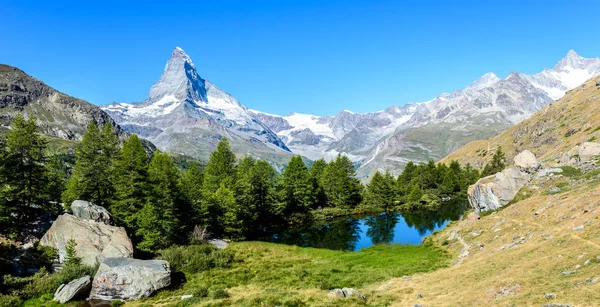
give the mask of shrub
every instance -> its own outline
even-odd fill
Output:
[[[17,296],[13,295],[4,295],[0,294],[0,307],[7,307],[20,306],[22,303],[21,299]]]
[[[228,250],[220,250],[210,245],[204,244],[203,245],[175,246],[165,249],[159,251],[159,259],[165,260],[169,262],[173,271],[179,271],[187,273],[195,273],[211,269],[217,267],[224,268],[230,266],[234,259],[234,253]]]
[[[111,302],[111,307],[118,307],[126,305],[124,304],[126,303],[120,300],[116,300]]]
[[[560,168],[564,171],[561,173],[559,173],[565,177],[570,177],[579,176],[583,173],[580,170],[574,167],[570,166],[561,166]]]
[[[204,287],[201,286],[193,290],[192,295],[197,298],[202,298],[207,297],[209,293],[208,288]]]
[[[212,296],[215,299],[220,299],[227,298],[229,297],[229,293],[224,289],[217,289],[213,291]]]

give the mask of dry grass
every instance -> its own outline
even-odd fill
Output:
[[[447,246],[454,256],[454,266],[429,273],[391,280],[382,284],[374,285],[369,289],[393,296],[395,300],[393,306],[412,306],[416,304],[427,306],[539,306],[552,303],[561,303],[579,306],[598,306],[600,302],[600,258],[600,225],[597,218],[600,213],[600,187],[597,182],[582,182],[567,192],[551,195],[544,195],[543,190],[554,184],[554,180],[542,182],[536,195],[515,204],[503,210],[477,220],[464,219],[432,237],[434,241]],[[471,249],[459,265],[459,255],[466,250],[460,239]],[[557,294],[555,299],[544,298],[547,293]],[[572,230],[579,225],[585,225],[584,230]],[[577,271],[565,276],[565,271]],[[418,294],[422,295],[423,299],[417,299]]]

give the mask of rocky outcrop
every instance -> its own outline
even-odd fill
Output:
[[[514,166],[521,171],[528,173],[533,173],[537,171],[541,168],[541,164],[537,160],[534,154],[528,150],[524,150],[516,156],[514,158]]]
[[[54,295],[54,300],[62,304],[63,304],[75,298],[86,298],[91,288],[91,277],[87,275],[77,279],[73,280],[67,284],[62,284],[56,291]]]
[[[574,147],[562,156],[560,162],[563,164],[581,168],[585,171],[595,168],[597,159],[600,155],[600,144],[592,142],[585,142],[581,145],[578,145]]]
[[[90,300],[133,300],[148,297],[158,290],[165,287],[169,286],[171,282],[169,262],[162,260],[142,260],[123,258],[106,258],[101,264],[94,278],[90,295]]]
[[[86,201],[80,200],[75,200],[71,205],[71,209],[74,216],[84,220],[89,220],[103,223],[107,225],[114,225],[114,221],[108,211],[104,207],[98,206]]]
[[[531,175],[521,171],[517,168],[513,167],[493,175],[480,179],[476,184],[472,185],[468,188],[468,201],[475,211],[479,212],[498,209],[509,203],[523,186],[531,180]]]
[[[100,262],[107,257],[121,257],[130,258],[133,254],[133,247],[132,243],[123,227],[110,226],[103,223],[89,220],[85,220],[69,214],[63,214],[57,218],[50,228],[42,238],[40,242],[43,246],[50,246],[57,249],[59,253],[59,260],[61,263],[65,260],[66,252],[65,247],[70,239],[74,240],[76,244],[75,248],[78,256],[82,258],[83,263],[94,266],[96,262]]]

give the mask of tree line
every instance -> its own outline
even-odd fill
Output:
[[[247,157],[237,160],[226,138],[222,139],[204,168],[199,163],[188,162],[185,170],[179,169],[169,154],[160,151],[148,152],[137,135],[132,135],[120,145],[114,128],[108,123],[101,126],[91,122],[81,142],[75,149],[74,160],[67,155],[47,156],[47,141],[39,133],[33,115],[27,120],[20,115],[13,120],[10,130],[0,142],[0,230],[9,233],[19,233],[27,224],[43,213],[56,214],[59,210],[57,203],[70,204],[78,198],[107,208],[120,226],[124,225],[140,251],[153,252],[174,244],[187,243],[189,235],[197,224],[216,236],[236,239],[255,238],[273,228],[306,221],[313,210],[332,208],[350,211],[361,205],[389,210],[400,207],[411,208],[440,206],[446,199],[464,197],[467,187],[478,179],[482,173],[468,165],[464,167],[455,161],[447,165],[431,162],[424,164],[408,163],[401,175],[395,177],[390,173],[376,172],[368,185],[364,186],[356,177],[355,166],[346,156],[340,155],[329,163],[320,158],[308,166],[300,156],[294,156],[280,175],[268,162]]]

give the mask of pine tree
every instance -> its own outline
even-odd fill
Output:
[[[294,213],[305,213],[315,204],[315,196],[313,186],[310,181],[308,170],[302,159],[302,156],[293,156],[283,173],[281,195],[282,204],[281,211],[285,216]]]
[[[395,193],[394,184],[394,179],[392,175],[387,171],[383,176],[378,170],[372,177],[370,182],[367,186],[366,191],[366,203],[372,206],[380,207],[386,209],[390,209],[394,204]]]
[[[216,151],[213,151],[204,172],[204,181],[203,188],[209,193],[214,193],[221,185],[224,180],[232,180],[235,175],[235,164],[236,160],[235,155],[231,150],[228,140],[224,137],[219,143]]]
[[[207,205],[202,196],[204,176],[202,168],[196,163],[190,163],[181,177],[180,184],[182,195],[190,208],[190,212],[187,212],[187,223],[190,228],[197,225],[204,227],[208,226],[209,221],[208,216],[209,213]]]
[[[361,194],[363,188],[359,180],[355,178],[356,174],[353,163],[344,155],[338,155],[335,161],[329,162],[324,171],[322,182],[329,206],[342,208],[345,207],[353,208],[361,202]]]
[[[136,134],[134,134],[125,141],[114,162],[113,181],[115,189],[114,198],[110,207],[110,211],[117,221],[126,225],[130,230],[135,228],[135,214],[142,208],[145,203],[148,189],[148,156],[141,141]]]
[[[82,263],[82,258],[77,256],[76,247],[77,245],[74,239],[73,240],[72,238],[67,241],[67,245],[65,247],[66,255],[64,260],[64,264],[67,266],[74,266],[81,265]]]
[[[275,215],[274,208],[277,198],[275,187],[277,179],[277,174],[271,165],[263,160],[259,160],[249,169],[245,176],[239,178],[236,183],[240,188],[237,192],[245,197],[236,196],[240,212],[240,218],[243,222],[245,231],[254,232],[262,232],[266,231],[269,225],[277,223],[277,221],[273,220]]]
[[[505,169],[507,165],[505,155],[500,146],[499,146],[492,157],[492,159],[484,168],[483,172],[483,176],[487,176],[495,174]]]
[[[136,216],[137,229],[136,234],[140,239],[140,243],[137,245],[138,249],[149,252],[153,252],[159,249],[168,247],[176,242],[177,236],[181,229],[177,216],[177,211],[181,196],[178,183],[179,181],[179,176],[177,168],[168,154],[156,151],[149,165],[148,171],[148,175],[150,179],[150,186],[148,198],[146,203]]]
[[[315,160],[311,166],[310,171],[310,176],[312,185],[315,192],[316,201],[315,205],[322,208],[327,206],[327,199],[323,185],[323,178],[325,171],[327,167],[327,163],[323,158]]]
[[[217,190],[210,198],[211,205],[218,210],[219,214],[217,216],[218,228],[219,232],[230,238],[239,239],[243,238],[242,235],[242,224],[239,218],[239,207],[236,202],[233,191],[223,184]]]
[[[112,176],[111,171],[113,162],[117,152],[117,138],[113,127],[107,122],[101,132],[95,122],[91,122],[88,126],[81,143],[76,149],[76,162],[72,177],[67,184],[67,188],[63,196],[63,202],[68,205],[73,201],[77,199],[84,199],[99,205],[107,207],[112,196],[113,192]]]
[[[39,133],[35,118],[32,114],[27,121],[21,114],[18,114],[11,124],[11,130],[7,133],[0,159],[2,166],[0,167],[2,180],[0,187],[0,195],[2,201],[0,210],[4,218],[0,218],[0,223],[7,227],[11,224],[19,228],[26,227],[28,222],[35,218],[44,211],[50,209],[49,202],[49,173],[45,163],[47,159],[45,152],[48,143]]]

